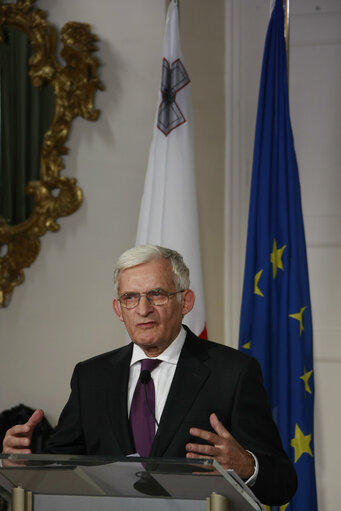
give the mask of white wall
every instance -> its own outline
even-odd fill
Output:
[[[341,293],[341,204],[340,200],[341,182],[340,166],[341,162],[340,134],[341,46],[341,3],[329,0],[318,4],[307,0],[294,7],[292,23],[290,85],[292,93],[292,118],[295,131],[296,149],[301,172],[302,202],[304,211],[309,265],[314,334],[315,406],[316,470],[319,486],[319,502],[322,510],[338,508],[339,498],[337,468],[340,459],[336,447],[341,426],[341,410],[334,390],[340,389],[341,359],[341,320],[340,315]]]

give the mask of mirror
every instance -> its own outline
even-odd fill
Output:
[[[48,82],[39,87],[34,87],[29,77],[29,60],[32,55],[32,49],[30,40],[24,32],[12,27],[3,27],[3,40],[0,44],[0,189],[0,215],[10,225],[16,225],[28,219],[34,210],[34,198],[25,194],[26,185],[31,181],[39,180],[40,174],[40,160],[43,138],[51,123],[53,117],[54,99],[52,85]]]
[[[98,61],[93,54],[97,37],[91,33],[89,24],[73,22],[66,23],[61,31],[62,48],[60,54],[65,63],[64,67],[57,61],[56,49],[57,33],[47,22],[43,11],[32,6],[34,0],[17,0],[16,3],[0,3],[0,306],[5,307],[9,304],[14,288],[24,281],[24,269],[34,262],[40,252],[40,239],[48,230],[54,232],[59,231],[58,218],[72,214],[81,206],[82,193],[75,179],[59,175],[64,168],[62,156],[68,152],[65,143],[68,137],[72,121],[78,115],[93,122],[98,119],[99,111],[94,108],[94,96],[97,89],[104,89],[97,75]]]

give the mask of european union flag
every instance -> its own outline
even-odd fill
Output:
[[[315,479],[313,426],[314,386],[311,309],[304,229],[301,205],[299,177],[289,113],[289,108],[282,0],[276,0],[267,32],[263,60],[256,128],[250,202],[248,232],[239,342],[240,349],[257,358],[262,366],[265,384],[273,411],[273,415],[280,432],[284,448],[293,462],[298,476],[298,491],[290,503],[280,507],[280,511],[317,511],[317,500]]]

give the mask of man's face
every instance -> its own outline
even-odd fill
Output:
[[[170,297],[167,305],[157,306],[151,305],[145,296],[141,297],[138,305],[132,309],[122,307],[116,298],[113,302],[114,310],[120,320],[124,322],[129,335],[133,342],[140,346],[148,356],[157,356],[165,350],[177,336],[180,330],[183,316],[193,308],[194,302],[194,294],[192,290],[188,290]],[[118,278],[118,296],[128,293],[145,293],[154,289],[161,289],[169,293],[176,292],[170,263],[166,259],[159,258],[146,263],[135,266],[121,271]],[[180,295],[182,302],[177,301]]]

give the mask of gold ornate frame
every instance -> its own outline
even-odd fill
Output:
[[[61,55],[66,63],[63,67],[58,63],[56,57],[57,32],[46,22],[46,15],[41,9],[31,7],[35,0],[17,0],[16,3],[0,5],[0,43],[3,39],[3,26],[11,26],[24,31],[30,39],[33,52],[30,62],[29,75],[34,86],[38,87],[47,82],[51,83],[54,93],[54,110],[52,122],[44,137],[41,153],[40,180],[29,182],[25,190],[26,194],[33,195],[35,206],[31,217],[21,224],[10,226],[0,216],[0,307],[5,307],[9,304],[14,287],[24,282],[24,268],[29,267],[36,259],[40,250],[40,238],[48,230],[54,232],[60,230],[56,220],[60,217],[70,215],[80,207],[82,200],[82,191],[76,184],[76,179],[59,175],[65,166],[61,157],[69,151],[64,145],[68,137],[72,121],[78,114],[87,120],[96,121],[100,112],[94,108],[94,95],[97,89],[104,89],[97,76],[98,60],[92,54],[96,49],[95,42],[99,39],[92,33],[89,24],[74,22],[66,23],[61,31],[61,40],[63,44]]]

